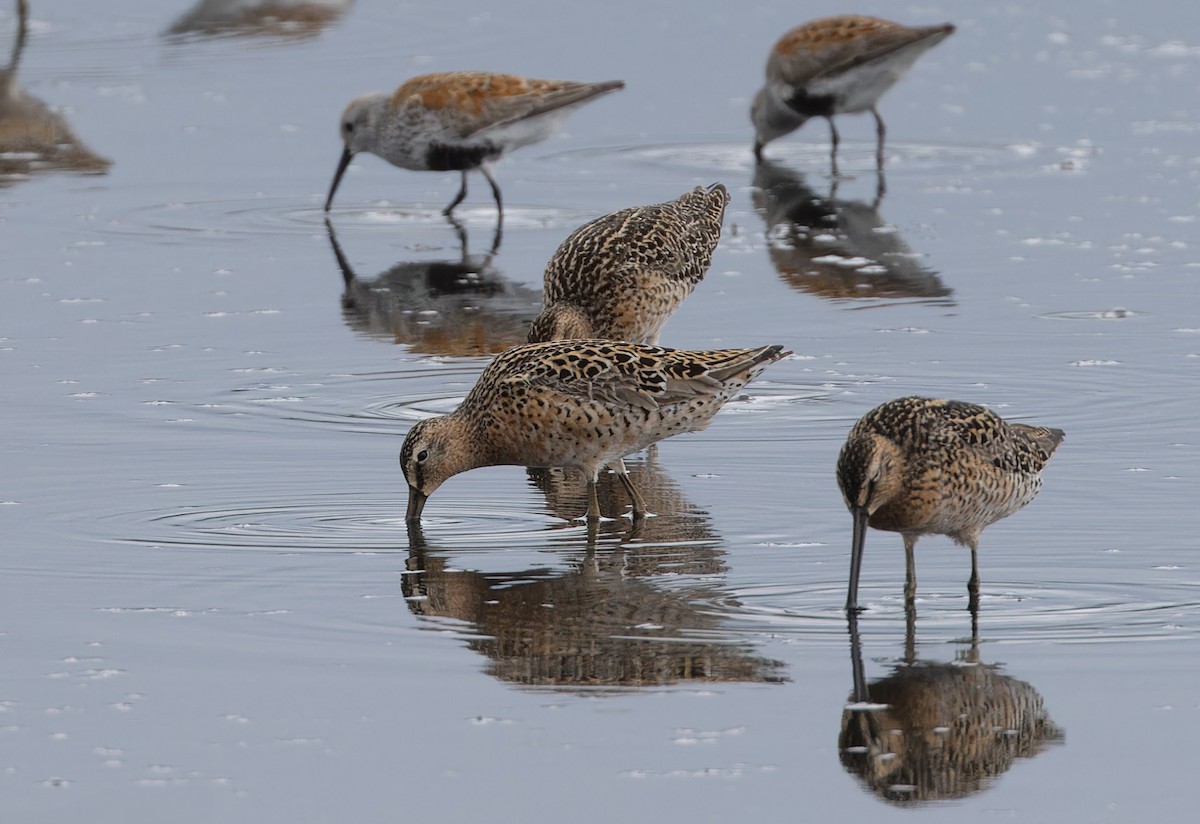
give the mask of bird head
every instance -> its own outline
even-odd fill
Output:
[[[763,147],[768,143],[795,130],[805,123],[807,119],[793,108],[778,104],[766,85],[757,92],[752,101],[750,112],[750,118],[755,129],[755,142],[754,147],[756,159],[761,160]]]
[[[362,151],[371,151],[376,141],[377,124],[385,107],[386,95],[381,93],[376,93],[358,97],[348,105],[341,116],[339,131],[344,147],[323,209],[328,212],[331,207],[333,198],[342,177],[355,154]]]
[[[853,433],[840,452],[837,468],[837,477],[846,505],[852,511],[864,511],[868,517],[899,494],[903,484],[904,461],[900,449],[889,439],[875,432]]]
[[[420,421],[413,426],[406,437],[399,455],[400,465],[409,489],[406,522],[419,522],[423,508],[429,496],[449,478],[478,465],[471,459],[473,454],[468,443],[457,435],[457,421],[450,416],[441,416]]]

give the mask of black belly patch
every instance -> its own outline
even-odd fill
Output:
[[[832,116],[835,112],[836,98],[832,95],[810,95],[803,89],[798,89],[786,102],[789,107],[806,118],[819,116],[826,117]]]
[[[478,168],[485,160],[497,158],[501,153],[498,147],[490,144],[484,144],[466,147],[462,146],[454,146],[434,143],[430,145],[426,158],[426,163],[429,169],[435,171],[468,170]]]

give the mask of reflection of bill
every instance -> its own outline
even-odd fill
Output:
[[[356,276],[328,220],[325,225],[345,286],[342,298],[343,315],[348,326],[362,334],[410,346],[415,353],[452,356],[479,356],[499,353],[525,341],[530,319],[537,313],[541,299],[541,293],[505,279],[493,266],[496,245],[484,256],[469,254],[465,229],[454,223],[461,245],[461,256],[456,260],[398,262],[384,273],[365,281]]]
[[[914,609],[910,607],[905,655],[889,675],[867,685],[864,679],[856,615],[849,615],[852,658],[856,686],[849,705],[843,711],[838,753],[844,769],[856,775],[873,794],[892,803],[909,804],[965,797],[984,791],[1019,758],[1033,758],[1050,744],[1065,741],[1065,733],[1052,722],[1035,687],[1002,673],[999,665],[980,662],[976,628],[969,648],[951,663],[916,659]]]
[[[50,109],[44,102],[23,92],[17,84],[17,68],[27,39],[28,27],[28,8],[26,0],[17,0],[18,23],[9,65],[0,72],[0,187],[35,172],[50,170],[105,173],[112,162],[95,154],[78,139],[62,115]]]
[[[636,557],[642,554],[664,559],[677,555],[686,568],[689,553],[715,554],[712,548],[621,545],[611,548],[583,547],[568,571],[535,569],[489,573],[459,569],[449,554],[427,547],[419,527],[409,529],[410,553],[401,589],[412,612],[422,617],[449,617],[473,625],[466,634],[468,647],[489,659],[488,673],[504,681],[521,685],[577,689],[618,689],[692,683],[785,681],[783,663],[751,655],[752,647],[719,639],[722,621],[715,610],[703,608],[715,596],[707,578],[703,591],[680,586],[674,577],[670,591],[657,589],[653,580],[629,571],[645,565]]]
[[[754,179],[754,203],[766,222],[768,249],[774,267],[789,286],[828,299],[889,299],[912,298],[938,299],[942,303],[951,303],[952,290],[945,286],[937,273],[925,267],[894,227],[882,220],[878,210],[883,197],[882,179],[874,202],[837,199],[836,184],[827,197],[817,194],[805,181],[802,175],[772,161],[758,162]]]
[[[200,0],[165,32],[166,36],[193,35],[207,36],[234,35],[288,37],[302,38],[315,36],[338,19],[353,6],[353,0]]]

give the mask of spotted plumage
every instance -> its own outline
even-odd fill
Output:
[[[534,320],[529,332],[529,342],[593,338],[656,344],[665,322],[705,276],[719,238],[729,195],[724,185],[714,184],[707,189],[698,187],[669,202],[617,211],[578,228],[560,245],[544,269],[543,312]]]
[[[850,580],[846,609],[857,610],[857,587],[866,527],[902,533],[907,561],[906,596],[911,599],[915,593],[914,546],[923,534],[943,534],[972,550],[972,574],[968,587],[973,603],[977,602],[979,582],[976,548],[983,528],[1018,511],[1034,499],[1042,483],[1040,473],[1065,435],[1062,430],[1007,422],[985,407],[959,401],[906,397],[886,402],[863,416],[851,430],[838,458],[837,480],[854,520]]]
[[[459,407],[450,414],[417,422],[409,432],[400,453],[400,463],[409,487],[407,521],[419,521],[426,499],[449,477],[474,468],[493,465],[578,467],[585,472],[589,483],[589,519],[600,518],[595,486],[599,469],[613,463],[621,474],[621,458],[672,435],[703,429],[726,401],[770,364],[788,354],[778,345],[752,349],[685,351],[603,340],[578,340],[522,345],[501,354],[490,363]],[[635,518],[645,514],[644,504],[625,473],[620,477],[632,499]]]
[[[502,210],[501,193],[491,173],[491,165],[508,151],[543,140],[557,130],[568,114],[592,98],[624,87],[623,81],[592,83],[545,80],[485,72],[453,72],[424,75],[409,80],[392,93],[373,93],[357,98],[346,107],[339,126],[344,148],[324,208],[328,212],[341,179],[355,153],[370,152],[399,167],[413,170],[462,171],[462,185],[456,197],[443,212],[448,215],[467,196],[467,172],[478,168],[490,184],[498,209]]]
[[[826,117],[830,123],[834,172],[839,135],[832,119],[835,115],[871,111],[877,123],[877,165],[882,168],[886,128],[876,106],[877,101],[911,66],[923,53],[956,30],[952,24],[912,27],[876,18],[854,15],[843,15],[811,21],[789,31],[774,45],[766,64],[765,83],[753,100],[750,116],[756,131],[754,150],[760,160],[764,145],[801,127],[810,117]]]

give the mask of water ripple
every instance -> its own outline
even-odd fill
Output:
[[[965,164],[975,168],[1005,168],[1030,162],[1026,159],[1037,150],[1026,146],[982,145],[956,145],[896,142],[888,141],[887,146],[888,175],[914,171],[923,173],[961,169]],[[752,173],[755,163],[750,143],[699,142],[631,146],[617,150],[647,163],[714,172]],[[819,139],[814,142],[802,140],[784,141],[772,145],[769,154],[779,162],[800,167],[827,168],[829,161],[829,144]],[[842,141],[839,151],[839,164],[843,172],[867,174],[875,171],[875,141]],[[594,153],[598,150],[580,150],[573,154]]]
[[[1193,639],[1200,637],[1200,581],[1135,586],[1062,581],[1036,585],[1000,581],[984,587],[980,609],[980,636],[987,643],[1121,643],[1130,641]],[[768,635],[789,643],[846,643],[846,618],[841,607],[846,592],[844,579],[798,586],[775,584],[752,585],[731,591],[725,615],[733,623],[756,635]],[[931,593],[917,598],[918,637],[943,637],[957,641],[971,632],[965,587],[961,593]],[[863,598],[869,605],[858,623],[865,636],[905,634],[905,614],[902,594],[898,592]]]
[[[290,553],[357,554],[408,553],[409,547],[404,516],[406,502],[402,491],[390,495],[326,494],[300,500],[214,503],[177,510],[117,514],[109,519],[120,521],[125,530],[134,524],[133,534],[114,541],[165,549],[250,550]],[[520,509],[520,500],[491,500],[484,506],[445,495],[438,498],[436,511],[424,520],[428,535],[448,533],[476,545],[526,545],[546,542],[546,531],[572,527],[551,515]]]
[[[220,200],[182,201],[154,204],[134,209],[123,222],[110,224],[109,230],[124,234],[138,235],[170,244],[193,243],[207,239],[225,242],[231,237],[261,238],[264,234],[287,235],[325,234],[325,218],[333,220],[340,235],[386,235],[394,238],[397,232],[411,230],[427,244],[431,229],[445,230],[447,245],[456,242],[455,229],[442,213],[440,205],[376,201],[366,205],[351,202],[326,213],[315,195],[311,202],[301,203],[294,198],[264,197],[251,200]],[[588,219],[587,213],[556,207],[505,205],[504,230],[510,232],[525,229],[558,229],[568,231]],[[495,208],[489,205],[459,208],[455,213],[456,220],[469,227],[492,228],[496,222]]]

